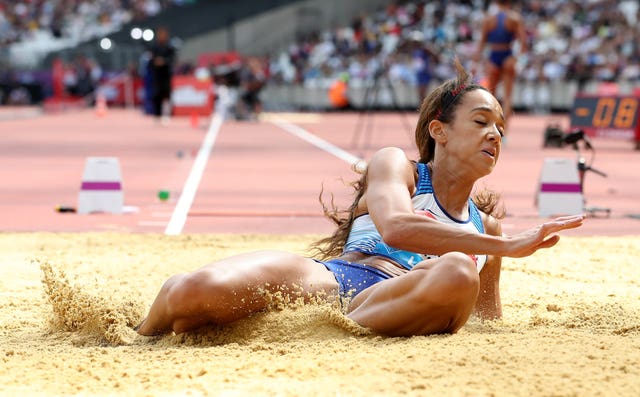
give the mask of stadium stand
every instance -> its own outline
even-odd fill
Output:
[[[180,58],[185,70],[193,70],[200,53],[233,51],[263,58],[268,79],[263,95],[272,99],[272,106],[327,107],[326,90],[336,78],[347,73],[354,97],[361,97],[363,88],[381,67],[395,88],[402,106],[414,107],[418,99],[415,93],[415,60],[411,56],[411,44],[416,38],[430,45],[439,58],[431,66],[436,82],[451,76],[452,57],[457,56],[472,70],[471,57],[477,41],[478,23],[489,2],[484,0],[430,1],[381,1],[364,13],[358,12],[355,5],[348,14],[331,3],[314,1],[251,1],[245,0],[206,2],[170,0],[74,1],[24,1],[12,2],[1,0],[0,5],[0,37],[3,59],[7,59],[7,48],[27,42],[36,42],[44,30],[49,37],[72,38],[77,43],[92,35],[94,42],[87,41],[55,54],[72,61],[80,51],[108,71],[123,71],[140,55],[140,47],[125,45],[131,27],[138,23],[154,26],[166,25],[182,42]],[[640,80],[640,35],[638,2],[630,0],[615,2],[596,0],[582,2],[548,1],[516,2],[524,17],[532,51],[520,57],[518,64],[519,74],[514,100],[516,107],[534,111],[566,110],[577,90],[593,90],[602,82],[616,82],[622,92],[630,92]],[[271,20],[264,16],[280,13],[287,17],[294,30],[277,37]],[[95,39],[107,35],[120,44],[120,53],[105,54],[97,50]],[[50,55],[40,67],[40,71],[52,64]],[[261,19],[270,21],[271,26],[259,29]],[[5,66],[3,75],[16,77]],[[305,90],[305,96],[297,94],[298,90]]]

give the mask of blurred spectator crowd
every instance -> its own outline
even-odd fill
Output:
[[[344,72],[348,73],[351,86],[370,79],[383,69],[391,80],[416,85],[416,69],[424,68],[424,58],[415,57],[417,48],[427,49],[438,56],[427,59],[432,77],[441,80],[453,76],[452,61],[456,55],[465,66],[478,76],[482,76],[482,65],[474,64],[472,59],[478,38],[481,19],[492,2],[484,0],[448,1],[396,2],[372,14],[356,17],[350,25],[300,38],[285,51],[270,58],[268,68],[272,80],[284,83],[300,83],[309,86],[327,86]],[[639,9],[637,0],[610,1],[592,0],[532,0],[514,2],[513,8],[523,15],[531,51],[520,55],[518,61],[518,79],[528,81],[561,81],[576,80],[581,84],[589,80],[610,81],[619,80],[640,81],[640,40]]]
[[[487,0],[439,0],[435,1],[396,1],[372,14],[359,16],[348,26],[342,26],[330,31],[318,32],[298,38],[286,51],[270,56],[266,67],[271,78],[277,82],[311,85],[325,85],[347,72],[352,84],[369,79],[382,69],[393,80],[416,85],[416,69],[427,67],[415,55],[419,46],[438,56],[426,61],[434,78],[445,79],[452,75],[452,58],[457,55],[466,66],[481,75],[481,65],[474,65],[471,60],[478,37],[481,18],[491,2]],[[518,63],[519,78],[526,80],[592,80],[640,80],[640,33],[638,0],[532,0],[514,2],[514,6],[523,16],[532,51],[520,56]],[[114,31],[127,22],[152,16],[172,5],[181,5],[195,0],[20,0],[16,1],[0,0],[0,45],[29,39],[35,31],[47,31],[54,37],[74,37],[80,40]]]
[[[0,0],[0,46],[33,39],[33,36],[45,34],[57,39],[66,38],[78,42],[118,30],[122,25],[131,21],[143,19],[157,14],[164,9],[172,5],[179,5],[190,0],[17,0]]]
[[[349,25],[298,36],[283,52],[260,54],[248,75],[260,76],[259,88],[268,83],[291,84],[327,88],[338,79],[348,80],[350,86],[363,85],[380,76],[387,76],[392,82],[418,86],[425,74],[435,81],[447,79],[454,74],[452,61],[455,56],[480,79],[483,66],[473,61],[483,15],[492,5],[491,0],[455,0],[413,1],[398,0],[372,13],[355,17]],[[638,0],[542,0],[514,1],[513,8],[522,14],[531,51],[518,55],[518,79],[523,82],[577,81],[580,86],[590,80],[640,82],[640,9]],[[36,32],[44,32],[53,37],[74,37],[78,41],[117,30],[125,23],[150,17],[171,6],[195,2],[190,0],[0,0],[0,49],[8,44],[31,40]],[[102,71],[92,60],[78,59],[68,65],[64,83],[68,91],[81,95],[92,89]],[[184,62],[177,66],[177,74],[193,73],[193,65]]]

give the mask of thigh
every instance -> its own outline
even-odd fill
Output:
[[[286,290],[310,293],[324,292],[337,294],[338,284],[333,274],[322,265],[311,259],[290,253],[278,251],[257,251],[242,254],[214,262],[199,269],[193,274],[198,278],[212,279],[217,283],[221,283],[230,289],[238,291],[255,290],[259,288],[274,292]]]
[[[368,288],[354,298],[350,304],[348,316],[360,324],[381,333],[394,336],[415,335],[448,332],[454,332],[465,323],[474,307],[478,292],[479,279],[475,264],[471,258],[461,253],[450,253],[438,258],[425,261],[404,275],[380,282]]]
[[[225,324],[238,320],[268,307],[269,303],[274,301],[268,292],[296,299],[301,297],[306,300],[314,294],[337,295],[338,286],[333,274],[314,261],[303,257],[283,252],[271,251],[260,251],[235,256],[206,265],[190,273],[176,275],[167,280],[153,303],[148,316],[139,332],[145,335],[163,333],[172,330],[178,333],[194,329],[211,323]]]
[[[505,59],[502,65],[501,70],[505,77],[506,78],[507,76],[511,77],[515,75],[517,59],[512,55]]]
[[[490,92],[495,93],[497,85],[500,80],[500,72],[501,72],[500,68],[490,61],[488,61],[485,66],[485,72],[487,80],[487,88]]]

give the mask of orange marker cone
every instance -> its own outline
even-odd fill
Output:
[[[191,115],[190,123],[192,128],[199,128],[199,116],[198,112],[192,112]]]
[[[104,94],[100,93],[99,92],[96,96],[95,110],[98,117],[102,117],[106,116],[107,110],[107,103]]]

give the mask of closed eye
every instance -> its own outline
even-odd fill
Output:
[[[485,127],[488,123],[483,121],[477,120],[475,120],[475,124],[476,123],[481,126]],[[500,127],[498,127],[498,131],[501,137],[504,137],[504,129]]]

